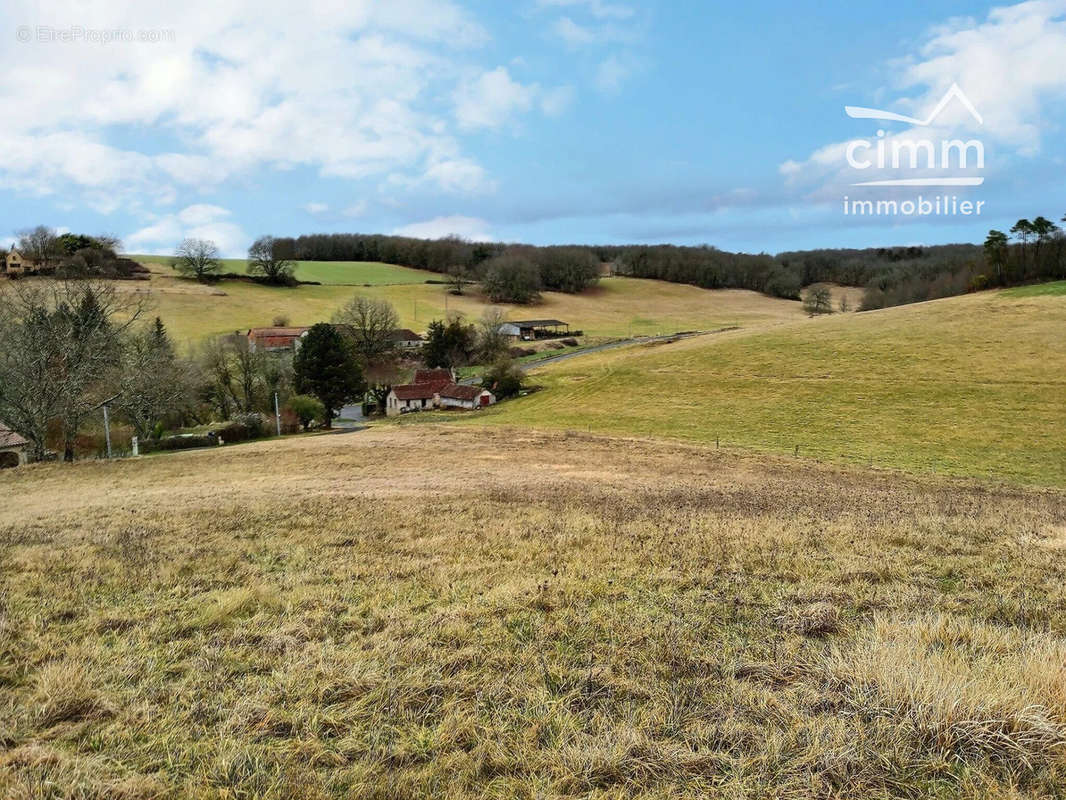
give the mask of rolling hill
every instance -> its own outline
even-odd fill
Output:
[[[336,283],[322,286],[272,287],[241,281],[223,281],[207,286],[176,276],[169,267],[150,261],[144,262],[152,272],[151,281],[116,284],[123,289],[146,292],[152,301],[153,313],[160,316],[178,341],[190,343],[243,328],[270,325],[274,317],[283,316],[296,326],[326,321],[356,293],[385,299],[394,304],[402,325],[423,332],[431,320],[444,318],[448,312],[460,312],[475,321],[491,304],[472,287],[462,296],[451,296],[443,284],[426,284],[426,280],[441,281],[439,274],[383,265],[313,262],[318,269],[332,270],[359,285]],[[606,278],[596,287],[577,295],[545,292],[541,303],[531,306],[502,305],[512,319],[553,317],[566,321],[590,337],[612,338],[738,325],[744,327],[804,318],[800,304],[743,290],[710,291],[687,285],[631,278]]]
[[[558,364],[533,373],[544,390],[483,414],[480,422],[670,438],[795,453],[819,458],[1062,486],[1066,483],[1066,296],[1015,290],[966,296],[866,313],[841,315],[700,337],[671,344],[618,350]]]

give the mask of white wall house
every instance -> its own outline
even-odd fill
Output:
[[[23,437],[6,428],[1,422],[0,424],[0,469],[19,466],[27,463],[28,458],[26,450],[28,443]]]

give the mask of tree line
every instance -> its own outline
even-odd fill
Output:
[[[139,264],[119,255],[120,241],[108,234],[93,236],[68,232],[59,235],[54,229],[42,224],[32,228],[21,230],[16,233],[15,249],[35,264],[39,273],[66,279],[100,278],[109,279],[130,277],[147,271]]]

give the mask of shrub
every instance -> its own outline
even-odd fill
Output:
[[[575,347],[579,346],[579,341],[575,338],[569,337],[561,340],[562,344],[569,347]]]
[[[297,419],[306,432],[313,421],[324,421],[325,415],[325,409],[322,403],[316,398],[309,395],[295,395],[287,402],[286,407]]]
[[[516,346],[509,348],[508,353],[511,358],[520,358],[535,355],[537,351],[535,349],[519,347]]]
[[[484,374],[482,382],[483,387],[493,392],[498,400],[503,399],[517,395],[523,387],[525,375],[522,370],[513,360],[503,359],[495,364]]]
[[[218,442],[218,437],[211,435],[193,435],[191,436],[177,436],[154,440],[139,442],[139,453],[144,454],[162,451],[172,451],[205,447],[216,446]]]
[[[267,432],[266,424],[262,416],[257,413],[246,413],[236,415],[225,427],[218,431],[218,435],[227,443],[233,443],[251,440],[263,437]]]
[[[803,302],[803,308],[809,315],[826,314],[831,314],[833,310],[832,305],[832,296],[829,287],[819,284],[809,286],[805,294]]]

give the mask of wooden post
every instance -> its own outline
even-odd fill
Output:
[[[112,459],[112,451],[109,421],[109,407],[105,404],[103,407],[104,420],[107,457],[108,459]]]

